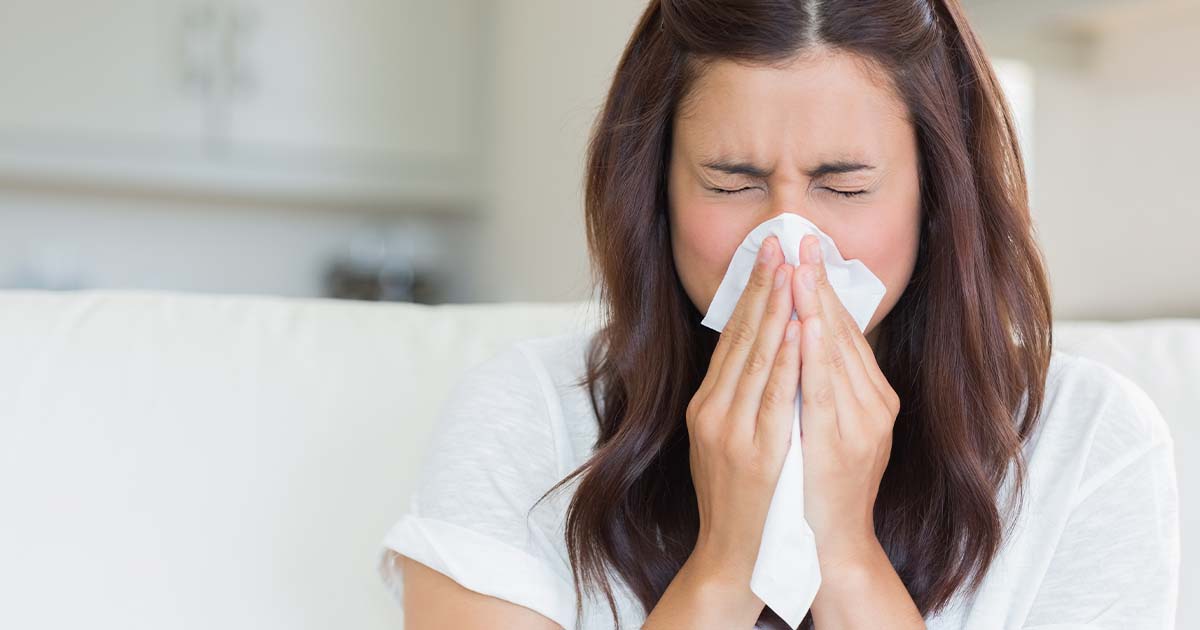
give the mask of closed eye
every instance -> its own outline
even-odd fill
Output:
[[[864,190],[845,191],[826,187],[825,189],[831,192],[844,197],[853,197],[864,194],[868,191]]]
[[[848,198],[852,198],[866,193],[869,191],[863,190],[859,190],[845,191],[827,187],[824,189],[833,193]],[[746,187],[731,190],[727,189],[711,187],[707,189],[720,194],[734,194],[749,190],[754,190],[754,187]]]

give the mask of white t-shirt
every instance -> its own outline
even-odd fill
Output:
[[[1172,439],[1159,410],[1140,387],[1096,360],[1053,351],[1042,416],[1027,447],[1026,505],[974,598],[955,597],[948,608],[925,618],[929,630],[1173,629],[1178,590],[1179,522]],[[574,626],[575,598],[562,521],[577,480],[548,497],[526,518],[526,513],[542,493],[588,458],[599,431],[585,388],[575,383],[584,375],[584,355],[590,332],[518,340],[461,376],[440,414],[408,512],[387,532],[377,568],[396,600],[403,605],[402,578],[394,553],[399,552],[443,573],[469,589],[531,608],[569,630],[612,629],[612,618],[602,594],[585,592],[583,624]],[[637,630],[646,614],[621,580],[612,575],[622,627]]]

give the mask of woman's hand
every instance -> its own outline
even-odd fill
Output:
[[[805,507],[806,519],[813,530],[823,571],[837,564],[853,561],[878,550],[873,518],[875,498],[890,455],[893,425],[899,411],[899,399],[879,368],[870,345],[828,282],[817,238],[810,235],[801,240],[800,260],[794,275],[795,308],[803,327],[800,388]]]
[[[720,571],[727,583],[743,585],[746,589],[755,564],[768,509],[790,441],[790,432],[800,372],[799,322],[793,322],[792,266],[784,262],[777,237],[765,239],[752,274],[713,352],[706,375],[687,407],[686,418],[690,444],[690,466],[699,508],[699,535],[693,556],[700,556],[704,565]]]
[[[699,514],[699,533],[694,549],[643,624],[647,630],[674,628],[748,628],[754,624],[765,605],[748,587],[757,556],[768,509],[790,441],[790,432],[800,372],[799,322],[793,322],[792,266],[785,263],[776,237],[765,239],[757,262],[712,355],[705,376],[686,409],[691,474],[695,488]]]

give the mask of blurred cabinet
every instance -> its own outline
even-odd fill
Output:
[[[472,203],[481,130],[479,64],[480,20],[477,0],[6,0],[0,4],[0,178],[288,200],[461,210]]]
[[[42,140],[52,143],[71,141],[91,143],[125,142],[138,143],[194,143],[202,140],[204,131],[201,105],[178,88],[172,55],[174,27],[170,22],[176,8],[160,0],[6,0],[0,4],[0,132],[5,140]]]

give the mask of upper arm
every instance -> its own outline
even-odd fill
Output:
[[[396,554],[395,558],[404,574],[404,599],[410,602],[421,602],[420,606],[405,606],[404,621],[406,630],[438,630],[444,628],[459,628],[464,630],[500,628],[511,628],[515,630],[562,630],[560,626],[546,617],[526,607],[467,589],[445,575],[405,556]]]

